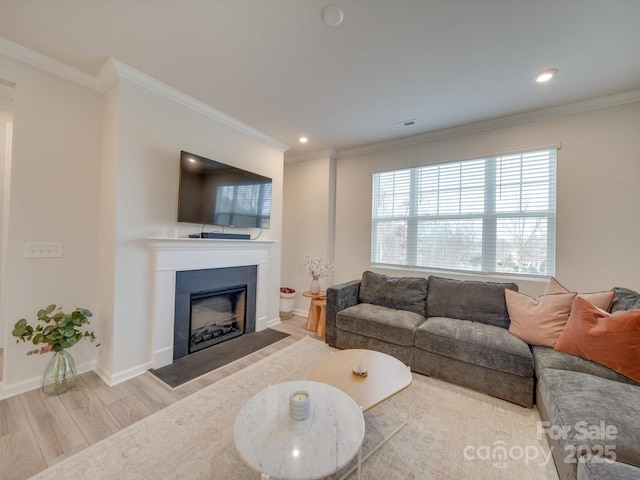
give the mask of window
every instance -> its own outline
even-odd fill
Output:
[[[555,207],[556,149],[514,154],[377,173],[373,175],[372,238],[372,264],[376,266],[391,266],[451,270],[492,274],[553,275],[555,270]]]
[[[228,225],[248,227],[269,228],[272,187],[272,183],[264,183],[260,184],[232,185],[221,186],[217,190],[217,197],[215,207],[215,212],[214,223],[222,225]]]

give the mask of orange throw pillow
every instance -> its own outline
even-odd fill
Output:
[[[558,338],[566,325],[576,293],[569,293],[546,295],[541,295],[538,299],[505,288],[505,298],[510,320],[509,332],[515,336],[520,338],[531,345],[554,346]]]
[[[603,292],[583,293],[578,293],[578,296],[585,299],[597,307],[607,311],[610,309],[615,293],[614,291],[601,291]],[[543,294],[545,295],[550,294],[571,293],[568,289],[561,284],[553,277],[549,281]]]
[[[574,301],[569,319],[555,346],[556,351],[572,354],[604,365],[640,383],[640,310],[620,311],[610,314],[594,306],[583,298],[577,297]]]

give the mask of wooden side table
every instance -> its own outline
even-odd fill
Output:
[[[316,332],[319,337],[324,337],[326,328],[326,298],[312,299],[312,304],[318,314],[317,326],[316,327]]]
[[[325,311],[318,305],[314,305],[315,301],[320,300],[324,300],[326,306],[326,291],[321,291],[317,294],[313,294],[308,290],[303,291],[303,296],[311,299],[307,322],[306,328],[309,330],[317,331],[321,315],[321,311]],[[324,326],[323,328],[323,335],[324,333]]]

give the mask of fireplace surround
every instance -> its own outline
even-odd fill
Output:
[[[264,330],[267,326],[267,308],[269,268],[269,253],[274,241],[173,238],[149,238],[154,260],[152,277],[153,281],[152,340],[152,368],[156,369],[173,363],[176,278],[179,272],[249,266],[256,268],[255,311],[253,315],[247,313],[247,321],[255,321],[255,331]]]
[[[246,333],[255,331],[255,316],[257,266],[235,266],[231,267],[181,271],[176,272],[174,325],[174,338],[173,361],[189,354]]]

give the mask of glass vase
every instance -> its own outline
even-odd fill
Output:
[[[68,391],[75,386],[77,374],[74,360],[72,356],[64,350],[55,352],[53,357],[46,368],[43,377],[42,389],[45,394],[50,395],[58,395]]]

